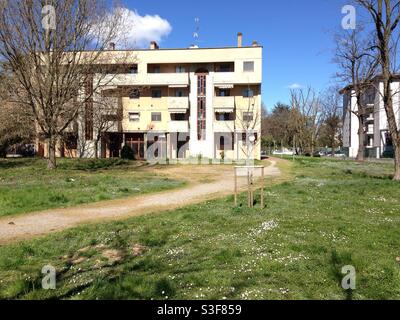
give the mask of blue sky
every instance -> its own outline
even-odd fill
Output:
[[[210,0],[192,1],[176,0],[160,1],[139,0],[135,1],[126,1],[125,5],[132,10],[136,10],[140,16],[153,16],[158,15],[163,20],[167,20],[172,28],[163,35],[158,34],[161,40],[160,46],[165,48],[186,47],[193,43],[193,32],[195,28],[195,17],[200,18],[200,31],[199,46],[204,47],[225,46],[236,45],[236,35],[240,30],[244,35],[244,44],[251,44],[251,40],[256,40],[263,45],[264,62],[263,73],[263,100],[269,110],[277,101],[288,102],[289,85],[298,84],[304,86],[311,86],[318,90],[322,90],[334,82],[332,76],[335,71],[335,66],[332,62],[332,50],[333,46],[332,33],[339,28],[343,16],[341,12],[343,5],[348,4],[350,0],[248,0],[244,1],[226,0]]]

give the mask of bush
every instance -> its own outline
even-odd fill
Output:
[[[135,159],[135,155],[133,150],[130,146],[126,145],[125,144],[121,151],[121,157],[122,159],[133,160]]]

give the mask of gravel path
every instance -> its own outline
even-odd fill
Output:
[[[232,167],[225,167],[219,166],[218,170],[210,169],[216,172],[211,172],[214,181],[201,183],[199,182],[193,184],[189,183],[185,188],[146,195],[89,204],[76,207],[49,210],[10,217],[0,218],[0,244],[37,237],[83,224],[99,222],[109,220],[123,219],[134,216],[149,213],[173,209],[187,205],[201,202],[233,193],[233,171]],[[277,176],[281,174],[274,160],[270,160],[271,165],[265,168],[265,175],[270,177]],[[183,175],[181,176],[190,175],[184,166],[172,169],[174,176]],[[241,178],[238,182],[242,188],[245,184],[245,179]]]

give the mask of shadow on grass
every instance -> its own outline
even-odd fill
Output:
[[[23,159],[19,158],[15,159],[9,158],[7,159],[0,159],[0,170],[3,169],[11,169],[21,167],[29,166],[38,161],[39,161],[39,159],[31,158],[25,158]]]

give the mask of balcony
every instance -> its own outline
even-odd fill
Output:
[[[231,84],[235,83],[235,72],[216,72],[214,75],[214,84],[220,84],[218,85],[225,84]]]
[[[214,84],[217,85],[222,85],[243,84],[257,84],[262,82],[262,77],[260,72],[254,71],[256,72],[218,72],[214,73]]]
[[[134,85],[138,86],[142,85],[153,86],[189,86],[189,78],[187,73],[149,73],[147,74],[123,74],[111,75],[102,76],[101,83],[103,85],[109,85],[113,86],[120,85]]]
[[[188,133],[189,131],[189,122],[187,121],[169,121],[168,124],[168,132],[173,133]]]
[[[218,96],[215,96],[213,101],[213,105],[216,112],[233,112],[235,107],[235,97],[231,96],[222,97]]]
[[[188,86],[189,84],[189,77],[187,73],[146,73],[148,74],[141,75],[139,79],[142,85],[160,86],[167,85],[174,86],[172,85],[183,86]]]
[[[189,98],[187,97],[169,97],[168,100],[168,108],[171,113],[186,113],[189,107]]]
[[[234,132],[235,128],[235,121],[214,121],[213,126],[213,131],[219,133],[229,133]]]

